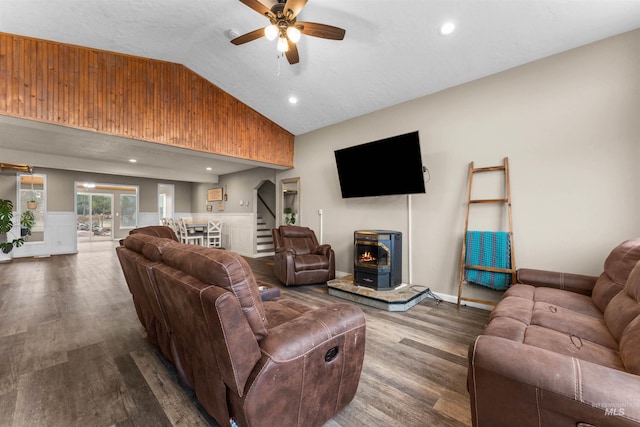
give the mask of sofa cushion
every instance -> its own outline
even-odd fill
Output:
[[[544,302],[535,302],[534,307],[531,324],[583,339],[617,351],[619,345],[608,329],[602,316],[598,317],[582,314],[557,305]]]
[[[546,303],[565,308],[574,312],[595,317],[602,319],[602,312],[594,303],[591,297],[584,295],[575,293],[553,288],[548,288],[541,287],[536,288],[534,300],[535,302]]]
[[[297,255],[294,259],[294,267],[295,271],[318,270],[325,270],[329,268],[329,258],[325,256],[318,255],[312,254],[307,254],[303,255]]]
[[[289,250],[293,251],[297,256],[302,255],[311,254],[316,250],[317,242],[315,241],[313,232],[308,227],[292,226],[279,226],[279,232],[282,239],[283,246]]]
[[[268,334],[267,329],[268,325],[258,287],[251,269],[245,260],[240,256],[232,252],[213,248],[207,248],[195,245],[178,244],[173,247],[167,247],[162,254],[162,260],[167,265],[191,275],[204,283],[214,285],[233,293],[237,298],[257,340],[261,340]]]
[[[640,262],[638,262],[631,272],[622,291],[612,298],[605,311],[604,315],[604,319],[609,329],[616,340],[620,340],[625,329],[630,323],[634,319],[640,314],[640,306],[639,302],[640,292]]]
[[[485,329],[484,334],[496,336],[558,352],[585,360],[609,366],[619,370],[624,368],[618,352],[618,343],[609,330],[603,316],[589,296],[552,288],[537,287],[523,284],[516,284],[506,291],[502,299],[492,311],[489,324]]]
[[[625,329],[620,340],[620,355],[625,367],[627,371],[636,375],[640,375],[640,351],[637,350],[640,348],[640,316],[634,319]]]
[[[624,286],[631,271],[640,259],[640,237],[623,242],[611,251],[604,264],[604,271],[593,288],[592,298],[594,302],[603,313],[611,299],[621,291]]]
[[[531,326],[526,330],[524,344],[530,345],[540,348],[546,349],[551,351],[612,368],[625,371],[625,367],[617,350],[606,347],[575,335],[561,332],[538,326]]]
[[[513,296],[515,292],[509,293],[512,289],[523,287],[534,287],[527,285],[515,285],[507,291],[500,302],[492,311],[490,315],[490,321],[492,321],[496,318],[501,317],[511,318],[528,326],[531,322],[531,318],[533,310],[534,300],[533,302],[534,293],[532,293],[528,296]]]
[[[275,300],[263,302],[268,323],[270,328],[274,328],[281,324],[288,322],[304,313],[309,311],[309,307],[288,299],[277,299]]]
[[[135,228],[129,232],[130,235],[137,234],[142,234],[149,235],[157,237],[166,238],[176,241],[180,241],[171,227],[163,226],[147,226],[145,227]]]
[[[508,316],[519,320],[527,324],[531,324],[531,317],[533,313],[534,303],[544,303],[555,306],[564,308],[573,312],[579,313],[601,319],[602,314],[589,296],[565,291],[553,288],[536,287],[531,285],[517,284],[511,287],[505,292],[501,301],[494,309],[491,314],[491,319],[500,316]]]
[[[126,248],[138,253],[142,253],[142,248],[147,241],[151,240],[151,236],[146,235],[142,234],[133,234],[124,239],[123,244]]]
[[[283,225],[279,227],[280,234],[282,237],[295,238],[309,238],[311,233],[310,229],[307,227],[293,226],[287,225]]]
[[[165,247],[176,245],[179,243],[171,239],[152,236],[147,234],[138,233],[129,235],[124,241],[125,247],[134,251],[142,254],[151,261],[160,262],[162,257],[162,252]]]

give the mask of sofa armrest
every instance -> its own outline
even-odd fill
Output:
[[[640,378],[635,375],[543,349],[490,335],[482,335],[470,346],[468,384],[470,394],[473,426],[503,426],[576,425],[581,422],[590,425],[625,426],[640,425]]]
[[[314,252],[316,254],[326,256],[328,257],[330,253],[331,249],[331,246],[328,244],[323,244],[321,245],[317,246]]]
[[[533,269],[517,269],[517,283],[526,284],[538,287],[550,287],[569,291],[590,296],[594,287],[598,277],[575,274]]]
[[[347,332],[362,329],[362,340],[364,340],[365,317],[361,309],[354,305],[346,303],[338,303],[309,311],[287,322],[269,330],[269,335],[261,341],[260,347],[263,353],[275,361],[282,362],[301,357],[322,343],[330,340],[334,337]]]
[[[276,276],[283,284],[288,285],[295,283],[294,276],[295,271],[294,262],[294,253],[283,246],[282,248],[277,248],[274,254],[274,272]]]

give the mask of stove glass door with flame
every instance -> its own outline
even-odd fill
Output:
[[[357,241],[355,247],[355,265],[362,267],[375,269],[384,268],[389,268],[391,255],[390,250],[386,245],[380,242],[370,241]]]

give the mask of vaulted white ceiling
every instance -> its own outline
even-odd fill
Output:
[[[267,25],[267,19],[237,0],[0,0],[0,31],[162,60],[183,64],[295,135],[301,134],[476,79],[640,27],[640,0],[310,0],[299,15],[299,20],[319,22],[346,29],[345,40],[335,41],[303,36],[299,44],[300,64],[292,65],[277,55],[276,44],[264,38],[239,46],[230,43],[230,32],[242,34]],[[456,30],[449,36],[439,35],[438,28],[445,21],[455,22]],[[7,140],[0,136],[0,147],[7,148]],[[288,101],[292,95],[299,99],[296,105]],[[254,166],[238,163],[237,170]]]

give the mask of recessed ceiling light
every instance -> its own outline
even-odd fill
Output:
[[[208,171],[211,171],[212,169],[212,167],[206,167],[207,172]]]
[[[138,162],[137,161],[136,159],[129,159],[129,162],[134,163]]]
[[[449,21],[440,26],[439,31],[440,35],[448,35],[452,33],[455,29],[455,25],[454,23]]]
[[[291,104],[295,104],[299,101],[298,100],[295,96],[290,96],[289,99],[288,99]]]
[[[226,33],[227,37],[231,40],[236,38],[239,37],[239,32],[236,30],[234,29],[230,29],[226,31]]]

